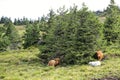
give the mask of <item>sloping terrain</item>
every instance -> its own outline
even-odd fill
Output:
[[[37,55],[39,52],[39,50],[35,48],[30,48],[32,49],[23,50],[13,51],[9,51],[0,53],[0,80],[115,80],[119,80],[120,74],[120,60],[119,56],[116,57],[112,56],[102,61],[102,65],[101,66],[93,67],[89,65],[72,65],[62,66],[60,65],[55,68],[47,66],[42,64],[37,56]],[[106,79],[105,78],[106,76]]]

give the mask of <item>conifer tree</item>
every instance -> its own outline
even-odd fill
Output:
[[[5,51],[9,45],[10,43],[10,41],[6,35],[5,37],[5,31],[6,29],[2,26],[0,26],[0,51]]]
[[[109,6],[107,7],[108,9],[108,15],[104,24],[105,29],[104,30],[105,38],[107,41],[108,45],[113,44],[117,42],[120,42],[120,31],[119,33],[120,29],[120,17],[119,12],[120,12],[118,8],[118,6],[116,6],[114,0],[111,0],[111,2]]]
[[[34,24],[31,24],[27,23],[26,27],[26,31],[24,37],[24,42],[25,40],[24,44],[24,48],[27,48],[33,45],[37,44],[38,41],[40,37],[40,32],[39,34],[40,31],[39,26],[36,21]]]
[[[19,41],[20,37],[17,30],[16,29],[12,22],[13,21],[9,21],[5,23],[6,24],[3,26],[7,28],[5,33],[5,37],[6,36],[9,38],[10,42],[10,47],[9,45],[10,49],[17,49],[18,47],[17,48]]]
[[[42,16],[39,23],[40,29],[40,31],[45,32],[47,32],[47,26],[48,28],[47,23],[47,21],[45,16]]]
[[[46,43],[42,49],[41,47],[41,54],[38,56],[44,61],[42,62],[46,62],[52,58],[59,57],[60,57],[63,63],[66,64],[77,64],[86,63],[91,60],[91,58],[95,52],[93,52],[101,47],[102,46],[100,46],[102,42],[102,30],[103,28],[101,24],[95,15],[91,12],[87,10],[87,7],[83,7],[80,11],[77,11],[77,7],[75,6],[70,10],[69,14],[64,8],[64,7],[59,9],[61,10],[58,10],[59,14],[56,18],[55,26],[53,26],[53,23],[54,23],[53,21],[54,19],[51,21],[52,23],[50,23],[52,24],[51,28],[54,27],[54,28],[53,32],[51,29],[51,35],[53,36],[50,36],[50,34],[48,34],[46,40],[45,38]],[[50,24],[48,24],[49,27],[50,25]]]
[[[99,45],[101,45],[102,37],[100,36],[103,36],[99,33],[101,33],[102,25],[100,24],[98,19],[92,12],[88,11],[88,9],[83,3],[83,7],[79,12],[79,20],[80,18],[79,22],[79,26],[77,27],[76,40],[76,54],[75,54],[77,62],[80,63],[84,63],[85,61],[85,63],[89,61],[90,61],[90,58],[91,60],[93,54],[94,54],[97,49],[99,49]]]
[[[69,64],[75,64],[76,62],[76,61],[75,57],[76,59],[75,55],[76,51],[75,48],[76,40],[76,36],[77,26],[79,25],[79,21],[77,7],[75,4],[74,6],[70,8],[70,11],[67,15],[66,13],[66,17],[63,18],[66,18],[66,22],[67,24],[65,28],[64,39],[65,37],[64,43],[65,47],[64,54],[63,56],[65,57],[62,59],[64,63]]]
[[[65,35],[64,37],[65,30],[65,26],[66,28],[68,23],[65,21],[67,21],[66,16],[66,12],[64,8],[60,8],[59,13],[59,15],[55,16],[52,11],[50,11],[49,16],[49,18],[47,24],[49,28],[48,29],[47,35],[45,39],[45,43],[44,48],[41,49],[42,53],[40,56],[44,61],[46,61],[52,58],[56,57],[60,57],[61,55],[61,54],[65,53],[65,48],[66,50],[65,46],[66,48],[65,41]]]

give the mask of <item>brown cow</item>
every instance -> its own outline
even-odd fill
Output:
[[[48,63],[48,66],[52,66],[56,67],[60,62],[60,58],[56,58],[52,60],[51,59]]]
[[[97,53],[97,57],[100,62],[102,60],[104,56],[101,50],[99,50],[95,53]]]

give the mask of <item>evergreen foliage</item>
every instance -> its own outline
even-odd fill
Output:
[[[76,57],[76,59],[73,59],[77,61],[77,63],[86,63],[92,59],[92,57],[96,50],[100,49],[101,47],[102,49],[101,43],[102,45],[102,33],[101,35],[102,29],[103,29],[101,24],[96,16],[91,12],[86,9],[88,9],[83,3],[83,7],[78,13],[79,21],[79,25],[77,27],[76,37],[76,41],[75,50],[76,54],[74,54]]]
[[[39,31],[40,33],[39,26],[36,22],[33,24],[31,24],[27,23],[26,27],[26,31],[24,37],[24,48],[27,48],[31,46],[36,44],[38,41],[40,37],[40,35]]]
[[[81,10],[77,11],[77,6],[73,6],[75,7],[71,8],[69,14],[68,11],[63,7],[58,10],[59,14],[60,15],[56,16],[56,20],[55,18],[50,22],[52,23],[47,25],[51,27],[51,28],[47,29],[50,31],[46,37],[45,42],[46,44],[40,49],[42,52],[39,57],[44,61],[46,62],[50,59],[54,58],[55,57],[60,57],[65,64],[79,64],[89,62],[87,61],[91,60],[91,56],[93,56],[95,50],[99,49],[102,42],[102,34],[99,33],[102,33],[103,28],[96,16],[91,12],[87,10],[87,7],[83,7]],[[51,16],[48,21],[48,23],[51,18],[53,17]],[[57,22],[51,22],[55,20]]]
[[[105,50],[104,48],[107,48],[107,46],[111,46],[111,44],[114,44],[115,46],[120,44],[120,10],[118,6],[116,6],[114,0],[111,0],[110,4],[105,11],[101,12],[100,11],[96,12],[97,16],[92,12],[88,10],[88,9],[83,2],[83,7],[79,10],[78,10],[76,5],[75,5],[69,9],[70,10],[64,8],[66,7],[64,6],[58,9],[56,14],[52,9],[51,9],[48,15],[47,16],[43,16],[37,20],[36,21],[30,20],[26,19],[28,18],[23,17],[23,19],[15,19],[14,22],[15,25],[26,25],[24,37],[23,44],[24,48],[27,48],[31,46],[35,45],[39,46],[40,51],[39,55],[38,55],[43,62],[46,63],[51,59],[58,57],[60,58],[62,63],[67,64],[78,64],[89,63],[87,62],[93,60],[93,56],[95,53],[95,51],[100,49]],[[19,46],[20,40],[21,40],[17,31],[10,18],[5,17],[1,17],[0,23],[4,24],[4,26],[0,26],[0,51],[4,51],[8,48],[13,49],[17,49]],[[99,21],[98,16],[102,16],[102,17],[106,18],[104,24],[103,23]]]
[[[107,41],[108,45],[113,44],[117,42],[120,42],[120,16],[119,12],[120,12],[118,9],[118,6],[115,5],[114,0],[111,0],[111,3],[108,7],[108,12],[109,10],[108,14],[110,15],[108,15],[104,24],[105,29],[104,30],[105,38]]]
[[[46,18],[45,16],[42,16],[39,23],[40,29],[40,31],[45,32],[47,32],[47,27],[48,27],[47,23]]]
[[[0,51],[5,51],[9,45],[10,43],[10,41],[6,35],[5,37],[5,28],[1,26],[0,27]]]
[[[10,41],[10,43],[9,48],[12,49],[17,49],[19,44],[20,38],[19,34],[18,33],[18,32],[15,27],[11,21],[9,21],[5,23],[4,26],[5,27],[6,27],[5,37],[6,35]]]
[[[5,23],[11,21],[11,19],[7,17],[2,16],[0,20],[0,23],[4,24]]]
[[[17,20],[15,17],[14,21],[14,25],[26,25],[29,21],[29,23],[33,23],[35,21],[29,20],[27,20],[29,19],[24,17],[21,19],[18,18]]]

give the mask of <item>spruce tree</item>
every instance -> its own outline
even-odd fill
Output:
[[[9,21],[5,23],[4,27],[6,27],[7,28],[5,33],[5,37],[6,35],[8,37],[10,41],[10,45],[9,48],[12,49],[17,49],[19,44],[20,37],[17,30],[16,29],[12,22],[13,21]]]
[[[77,7],[75,4],[74,6],[70,8],[70,10],[68,14],[65,15],[67,16],[63,18],[66,18],[66,22],[67,24],[65,28],[64,39],[65,39],[64,42],[65,48],[63,57],[65,57],[61,60],[63,60],[63,63],[70,64],[76,64],[77,63],[75,55],[76,51],[75,48],[76,40],[76,36],[77,26],[79,25],[79,21]]]
[[[100,34],[101,32],[102,26],[97,17],[90,11],[88,11],[88,9],[83,3],[83,7],[79,12],[79,20],[80,18],[79,22],[79,26],[77,27],[76,40],[76,54],[75,54],[77,62],[80,63],[85,63],[91,60],[93,55],[97,49],[101,49],[100,48],[99,44],[100,46],[102,42],[101,43],[102,39],[101,40],[102,36],[101,38],[102,35]]]
[[[115,44],[116,42],[120,42],[120,17],[119,12],[120,12],[118,8],[118,6],[116,6],[114,0],[111,0],[111,2],[109,6],[107,7],[108,13],[106,20],[104,24],[104,30],[105,38],[107,41],[108,45]]]
[[[60,10],[58,10],[59,14],[60,15],[55,16],[52,11],[50,11],[49,16],[48,22],[47,23],[48,27],[47,34],[46,38],[44,38],[45,42],[45,44],[43,48],[41,50],[42,54],[40,54],[40,58],[44,60],[46,62],[50,59],[55,57],[59,57],[63,54],[64,54],[66,50],[64,49],[66,49],[65,40],[65,34],[64,36],[65,32],[65,27],[67,27],[68,23],[65,21],[67,21],[66,16],[66,10],[64,8],[60,8]]]
[[[42,16],[39,22],[40,30],[42,32],[47,32],[47,26],[48,28],[47,24],[47,21],[45,16]]]
[[[56,57],[60,57],[61,58],[61,62],[65,64],[79,64],[86,63],[92,59],[90,58],[94,55],[95,51],[96,50],[101,48],[102,38],[102,30],[103,28],[101,24],[98,19],[92,12],[88,11],[86,7],[84,7],[79,11],[77,11],[77,7],[75,6],[69,11],[71,12],[66,12],[68,11],[64,9],[64,7],[59,10],[58,9],[59,15],[56,16],[55,19],[52,19],[51,24],[48,24],[49,27],[52,23],[51,29],[53,26],[54,28],[55,29],[50,31],[51,34],[47,34],[47,38],[45,40],[46,42],[40,50],[41,50],[41,54],[39,56],[45,63],[49,60]],[[55,25],[55,26],[53,25],[54,21],[52,20],[56,20]]]
[[[9,47],[10,42],[9,38],[6,36],[5,35],[5,29],[6,31],[5,27],[1,26],[0,27],[0,51],[3,51],[7,50],[8,45]]]
[[[38,43],[40,36],[40,31],[39,26],[36,21],[34,24],[31,24],[27,23],[26,27],[26,31],[24,35],[24,48],[27,48]]]

